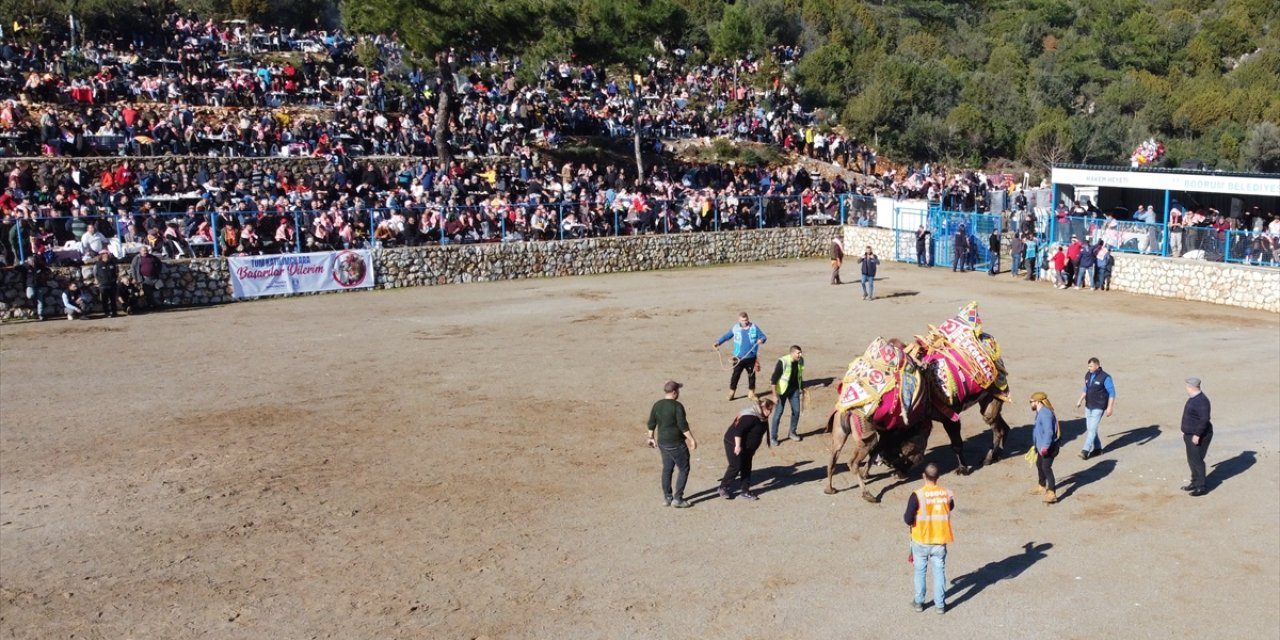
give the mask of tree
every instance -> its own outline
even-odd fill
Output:
[[[572,52],[580,63],[593,63],[603,66],[620,66],[633,75],[647,70],[651,60],[659,53],[658,48],[678,41],[684,31],[687,17],[681,8],[671,0],[579,0],[579,16],[573,34]],[[633,140],[638,180],[643,180],[645,176],[640,140],[640,115],[643,108],[639,83],[633,90]]]
[[[1023,155],[1028,162],[1048,172],[1055,165],[1070,161],[1072,144],[1069,123],[1062,112],[1050,113],[1043,118],[1027,132],[1023,146]]]
[[[730,58],[739,58],[751,53],[759,53],[763,47],[764,41],[763,25],[753,20],[748,7],[744,1],[727,7],[712,37],[713,48],[716,54]]]
[[[1241,168],[1246,170],[1269,173],[1280,173],[1280,126],[1272,122],[1265,121],[1256,124],[1248,130],[1247,136],[1241,154]]]
[[[448,50],[458,45],[485,49],[495,47],[505,51],[519,51],[541,37],[548,26],[566,19],[570,8],[566,1],[559,0],[341,0],[343,22],[349,30],[364,33],[397,34],[411,51],[435,59],[439,83],[437,112],[435,120],[435,141],[438,159],[444,167],[449,163],[448,137],[454,87],[454,65]]]

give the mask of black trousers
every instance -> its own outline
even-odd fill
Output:
[[[1205,489],[1206,480],[1205,459],[1209,445],[1213,435],[1211,431],[1200,438],[1199,446],[1193,443],[1191,435],[1183,434],[1187,460],[1191,475],[1190,485],[1194,489]]]
[[[730,385],[730,390],[736,390],[738,386],[741,374],[745,371],[747,372],[749,388],[754,391],[756,384],[756,377],[755,366],[757,358],[753,356],[738,360],[732,371]]]
[[[1044,487],[1049,491],[1056,491],[1056,480],[1052,468],[1053,461],[1058,453],[1058,446],[1050,448],[1048,456],[1042,456],[1037,449],[1036,467],[1039,485]]]
[[[689,473],[690,467],[689,450],[684,442],[674,445],[660,445],[658,448],[661,456],[662,466],[661,486],[663,491],[664,497],[682,499]],[[672,487],[672,474],[678,469],[674,493]]]
[[[114,316],[118,314],[118,293],[116,284],[108,284],[99,286],[104,313]]]
[[[734,444],[732,440],[725,440],[724,445],[728,464],[725,473],[720,482],[720,487],[726,489],[730,488],[732,482],[737,478],[741,477],[741,489],[745,491],[749,490],[754,455],[759,448],[744,448],[741,454],[734,454]]]

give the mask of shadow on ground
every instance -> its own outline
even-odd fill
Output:
[[[1023,544],[1023,551],[1001,560],[989,563],[967,574],[962,575],[952,580],[948,592],[951,597],[947,608],[955,608],[975,597],[988,587],[998,582],[1016,578],[1037,562],[1047,556],[1046,552],[1054,546],[1050,543],[1036,544],[1032,542]]]

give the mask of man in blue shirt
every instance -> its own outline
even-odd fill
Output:
[[[1095,357],[1089,359],[1083,390],[1076,407],[1085,406],[1086,427],[1087,432],[1080,458],[1086,460],[1101,453],[1103,448],[1098,432],[1100,422],[1104,414],[1108,417],[1112,416],[1116,394],[1114,384],[1110,375],[1101,368],[1099,359]]]
[[[1059,450],[1060,426],[1047,395],[1043,392],[1035,392],[1030,399],[1031,410],[1034,414],[1033,441],[1036,457],[1038,485],[1030,492],[1034,495],[1041,495],[1046,504],[1056,503],[1056,482],[1051,465]]]
[[[733,343],[734,366],[731,375],[728,400],[732,401],[736,396],[736,388],[743,372],[747,371],[749,387],[748,397],[756,399],[755,391],[758,349],[767,339],[764,332],[750,321],[747,312],[743,311],[739,316],[739,321],[713,344],[716,349],[722,344],[732,339]]]

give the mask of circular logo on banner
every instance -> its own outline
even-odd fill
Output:
[[[333,258],[332,269],[333,278],[341,287],[348,288],[359,286],[367,276],[367,270],[363,258],[357,253],[353,251],[338,252]]]

